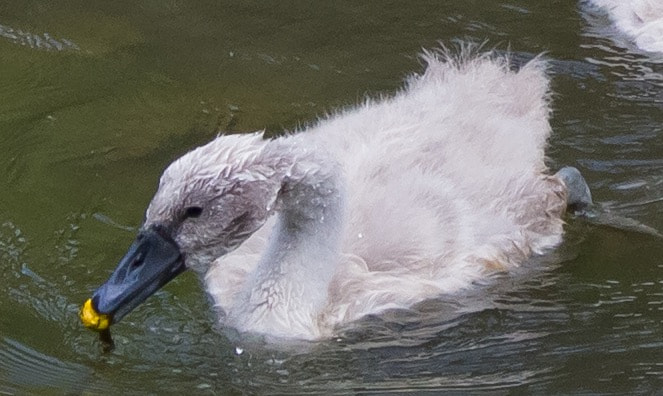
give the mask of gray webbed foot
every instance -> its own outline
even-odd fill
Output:
[[[567,167],[560,168],[560,170],[554,175],[563,181],[567,188],[567,211],[575,213],[582,213],[593,204],[591,192],[585,180],[579,171],[574,167]]]

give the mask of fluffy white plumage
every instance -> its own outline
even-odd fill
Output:
[[[663,52],[663,1],[659,0],[590,0],[590,3],[605,10],[609,15],[612,21],[617,28],[631,39],[640,49],[651,52]]]
[[[549,92],[544,63],[537,58],[515,71],[507,58],[490,54],[472,55],[466,52],[456,58],[443,53],[426,53],[427,71],[409,78],[405,89],[392,98],[367,102],[323,120],[310,129],[272,140],[262,140],[262,133],[222,136],[180,158],[166,170],[146,216],[146,224],[171,223],[186,206],[197,205],[204,209],[202,217],[178,222],[175,238],[189,265],[200,274],[219,311],[222,323],[240,330],[287,338],[313,339],[330,336],[337,326],[386,309],[404,307],[441,294],[458,292],[491,273],[515,267],[531,255],[541,253],[561,242],[567,187],[556,177],[547,175],[543,152],[549,133]]]

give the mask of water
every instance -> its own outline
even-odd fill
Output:
[[[355,2],[161,1],[129,2],[73,1],[53,3],[7,0],[0,5],[0,309],[0,394],[130,393],[366,393],[447,391],[459,393],[658,393],[663,387],[663,242],[655,233],[663,229],[663,56],[641,52],[613,30],[605,15],[577,2],[493,1],[375,1]],[[116,351],[102,355],[97,338],[78,323],[77,308],[108,275],[130,242],[163,167],[182,152],[212,138],[218,129],[236,132],[265,128],[271,133],[304,124],[329,110],[358,102],[363,96],[394,92],[408,73],[422,70],[416,54],[442,40],[449,45],[460,39],[482,41],[503,50],[509,46],[519,60],[544,52],[551,62],[554,96],[553,134],[548,152],[551,166],[575,165],[584,173],[600,206],[593,220],[569,219],[567,239],[559,249],[526,265],[524,269],[465,295],[424,302],[410,311],[369,318],[330,341],[274,347],[215,329],[207,301],[192,273],[180,277],[114,327]]]

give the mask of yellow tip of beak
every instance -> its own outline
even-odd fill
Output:
[[[91,299],[87,299],[81,308],[79,316],[83,325],[92,330],[101,331],[109,328],[110,324],[110,319],[109,315],[101,314],[96,311],[93,306]]]

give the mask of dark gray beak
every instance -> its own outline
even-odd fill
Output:
[[[108,280],[93,293],[92,302],[94,310],[111,318],[111,324],[119,322],[122,318],[150,296],[186,269],[181,253],[176,243],[165,229],[160,227],[153,227],[149,229],[140,231],[137,237]]]

